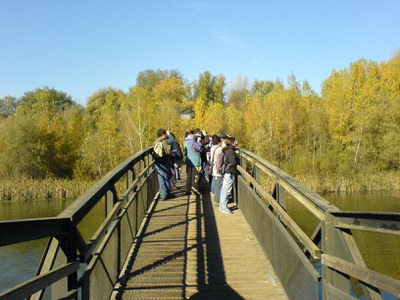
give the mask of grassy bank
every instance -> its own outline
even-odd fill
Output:
[[[391,172],[389,173],[381,173],[365,175],[359,175],[356,177],[351,178],[339,177],[324,178],[310,175],[306,176],[297,176],[296,179],[318,193],[335,192],[367,191],[378,190],[400,190],[400,173]]]
[[[53,179],[53,178],[37,180],[31,179],[20,178],[18,179],[0,179],[0,201],[31,200],[35,200],[71,198],[77,198],[85,191],[91,187],[93,183],[92,181],[57,179]]]

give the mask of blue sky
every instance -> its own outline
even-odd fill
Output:
[[[66,92],[78,103],[85,105],[88,97],[100,88],[109,86],[127,91],[130,87],[135,85],[138,72],[148,69],[179,70],[189,82],[197,80],[200,73],[208,70],[214,75],[224,74],[229,85],[239,76],[248,78],[250,83],[254,80],[283,80],[286,84],[288,75],[293,73],[299,81],[308,80],[314,90],[319,93],[321,82],[329,76],[333,69],[342,69],[348,67],[350,63],[362,58],[379,62],[389,60],[400,47],[400,0],[385,0],[285,1],[267,0],[259,1],[191,0],[130,1],[126,0],[104,1],[84,0],[0,0],[0,97],[9,96],[21,97],[25,92],[46,86]]]

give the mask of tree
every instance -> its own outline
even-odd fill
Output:
[[[183,80],[183,76],[182,75],[179,71],[175,70],[166,70],[162,71],[158,69],[157,70],[153,70],[147,69],[149,70],[142,71],[138,73],[136,81],[136,86],[139,86],[145,88],[148,92],[152,92],[157,83],[167,78],[174,78]]]
[[[271,92],[272,92],[274,86],[274,82],[270,81],[266,81],[260,80],[260,81],[256,79],[254,82],[252,87],[250,91],[251,95],[254,96],[257,94],[260,94],[261,96],[265,96]]]
[[[154,123],[156,107],[155,101],[151,98],[150,93],[144,88],[139,86],[131,88],[121,107],[121,116],[120,120],[121,126],[121,132],[124,138],[123,143],[131,155],[143,149],[151,144],[153,135],[152,132],[156,130],[153,123]]]
[[[48,119],[50,119],[57,114],[70,107],[76,105],[72,100],[70,96],[63,92],[58,91],[53,88],[43,87],[45,88],[39,88],[33,91],[27,92],[22,96],[18,102],[17,110],[29,115],[36,114],[46,114]]]
[[[44,137],[38,128],[37,122],[30,116],[22,114],[18,114],[8,119],[5,129],[2,148],[0,154],[1,169],[6,176],[14,176],[23,175],[35,178],[42,178],[48,176],[48,161],[50,149],[48,143],[48,137]]]
[[[211,103],[223,103],[224,95],[223,91],[225,86],[225,77],[221,75],[217,76],[212,75],[209,71],[205,71],[205,72],[199,75],[198,81],[193,83],[193,90],[194,99],[198,99],[200,98],[204,100],[207,107]]]
[[[15,113],[16,108],[17,104],[17,100],[15,97],[7,96],[3,98],[0,98],[0,117],[4,117],[5,118],[10,116]]]
[[[246,97],[249,93],[248,88],[248,80],[246,77],[242,77],[238,76],[234,82],[231,85],[229,92],[227,104],[232,105],[239,109],[245,102]]]

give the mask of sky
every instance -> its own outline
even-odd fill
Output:
[[[67,93],[76,102],[86,106],[88,97],[103,87],[112,87],[126,92],[136,84],[137,73],[150,69],[170,70],[177,69],[190,83],[198,79],[200,74],[207,71],[216,76],[225,75],[228,89],[240,78],[248,78],[250,84],[255,80],[282,80],[285,84],[292,73],[301,84],[306,79],[316,93],[320,93],[321,84],[333,71],[349,67],[352,62],[363,59],[379,62],[388,61],[400,48],[400,0],[322,0],[318,1],[302,0],[242,0],[149,0],[145,1],[125,0],[104,1],[100,0],[0,0],[0,98],[7,96],[20,97],[26,92],[43,87],[49,87]]]

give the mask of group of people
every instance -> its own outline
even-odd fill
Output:
[[[187,196],[193,192],[198,194],[200,190],[199,184],[203,179],[211,183],[211,194],[215,202],[219,207],[220,212],[232,215],[232,211],[228,207],[228,199],[231,194],[235,177],[238,173],[236,166],[239,162],[235,149],[237,142],[234,138],[226,135],[222,133],[209,136],[206,132],[197,128],[186,133],[184,144],[184,152],[186,159],[186,167],[187,175],[185,192]],[[161,200],[169,199],[174,197],[171,191],[177,179],[180,179],[180,167],[183,161],[183,155],[179,144],[176,140],[174,135],[163,129],[159,129],[157,133],[158,137],[153,146],[153,155],[155,159],[160,189],[160,196]]]

